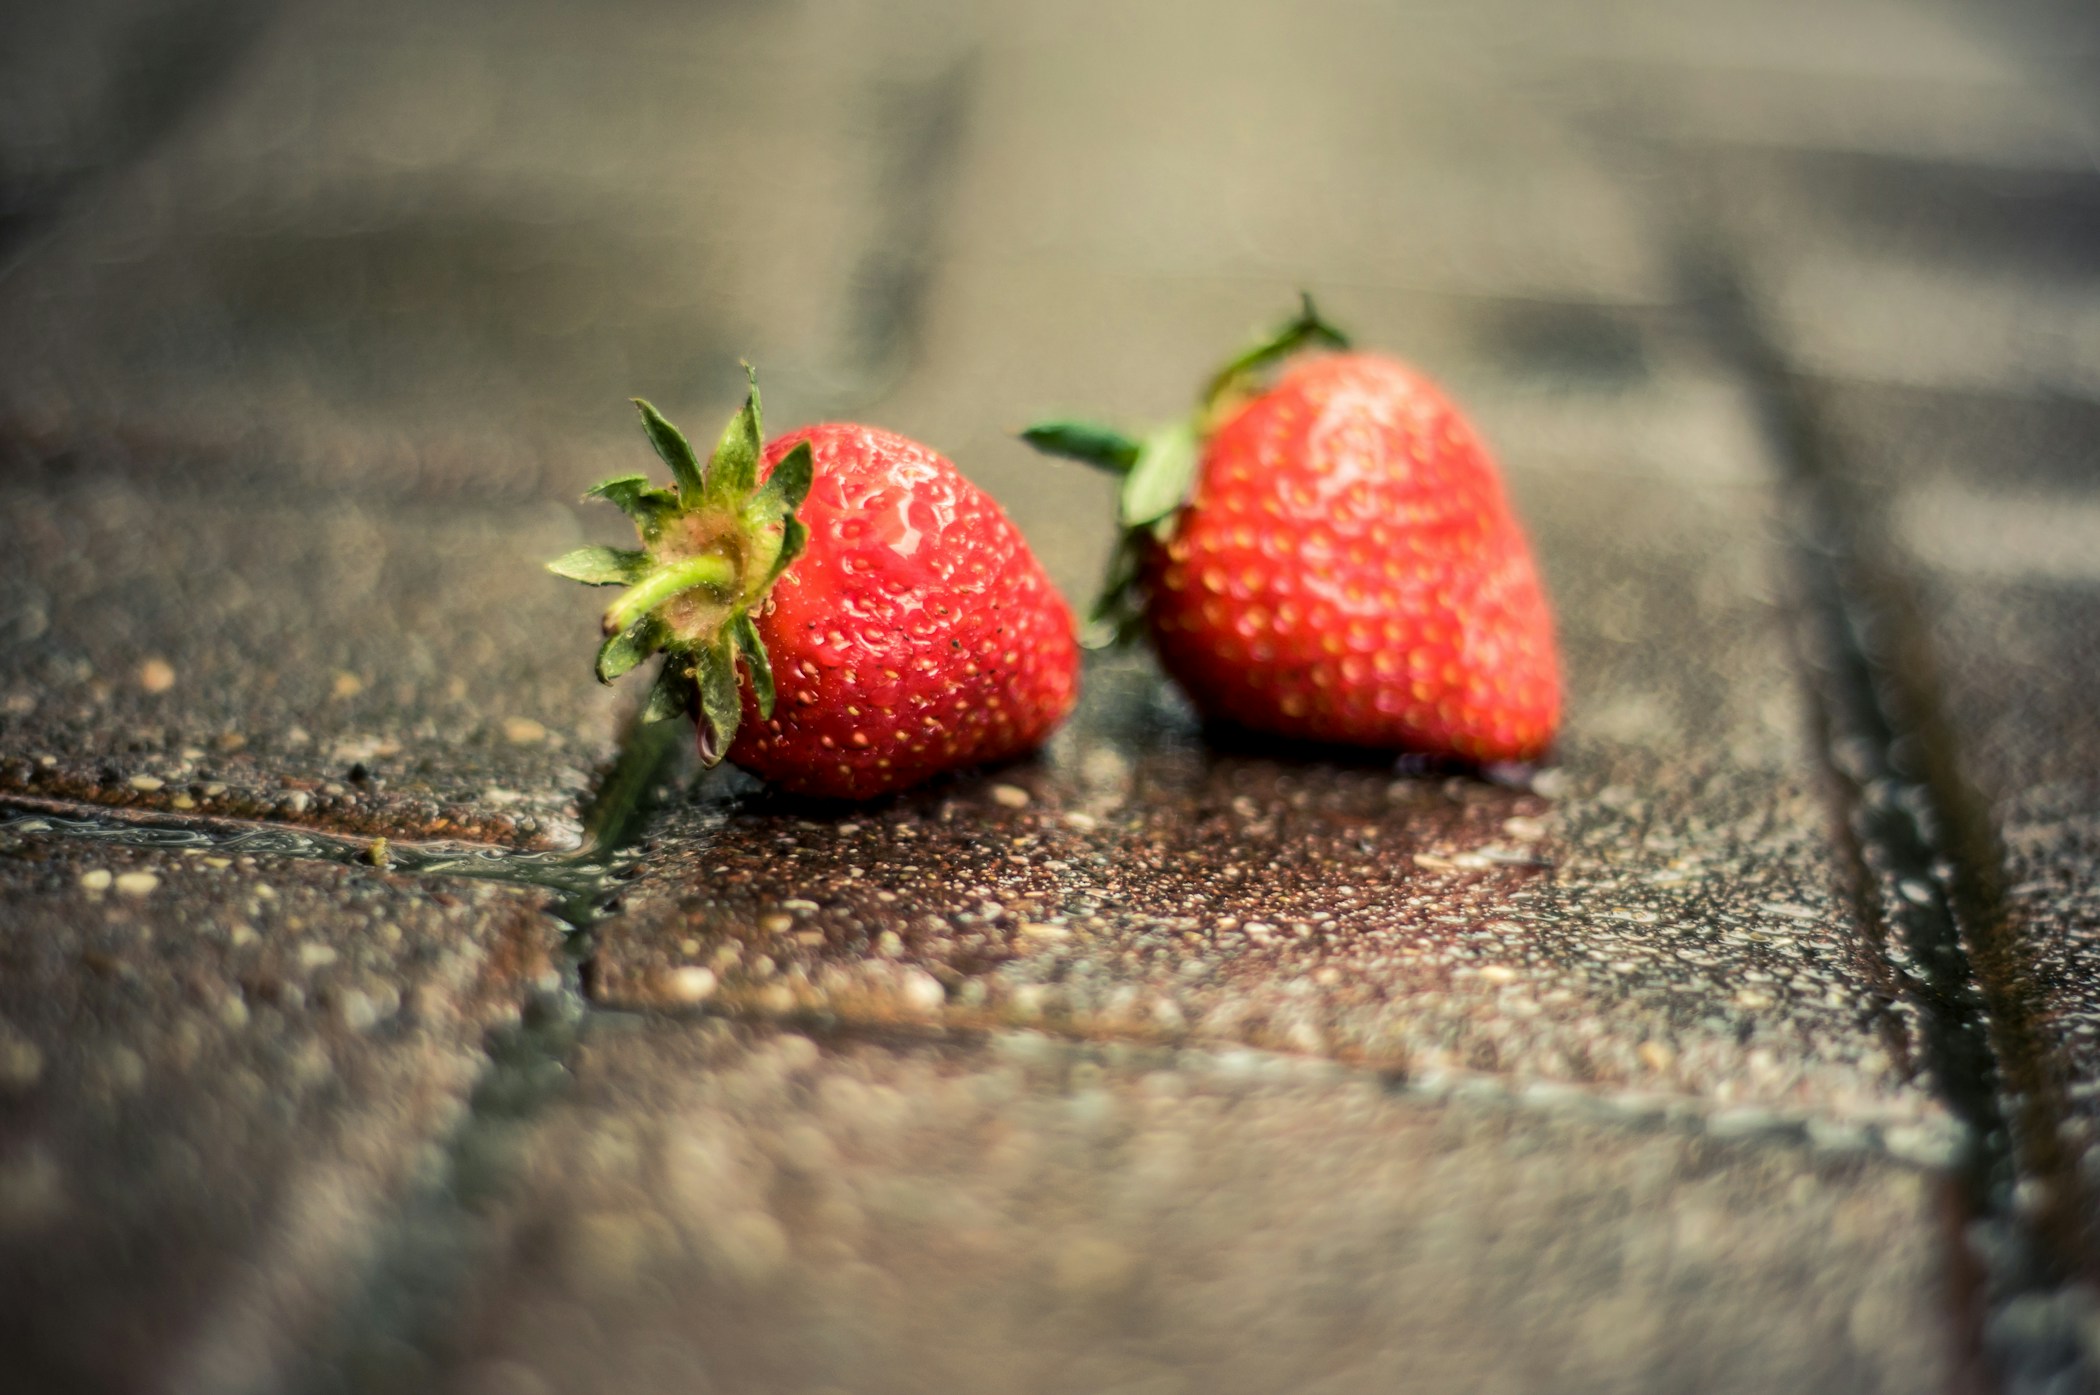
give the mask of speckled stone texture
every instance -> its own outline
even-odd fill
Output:
[[[575,525],[554,505],[436,510],[397,498],[364,503],[292,488],[261,499],[186,485],[181,459],[145,453],[169,471],[140,478],[140,452],[19,462],[0,484],[0,598],[14,631],[0,668],[0,793],[165,813],[287,821],[370,835],[481,839],[547,847],[576,843],[580,802],[612,748],[623,700],[548,664],[542,645],[550,634],[592,635],[597,610],[590,598],[551,587],[535,562],[576,541]]]
[[[1718,1],[1410,7],[827,0],[697,6],[96,0],[0,21],[0,934],[0,1390],[120,1392],[738,1390],[2066,1390],[2095,1307],[2094,686],[2096,28],[2070,0],[1978,7]],[[1571,706],[1553,764],[1494,776],[1217,740],[1141,654],[1094,661],[1079,714],[1039,756],[850,811],[613,763],[633,700],[589,681],[595,598],[538,572],[539,560],[619,530],[580,490],[650,463],[627,394],[691,423],[726,417],[753,358],[773,426],[854,417],[928,441],[1003,504],[1068,599],[1088,595],[1110,542],[1108,482],[1031,454],[1011,433],[1037,415],[1086,412],[1138,428],[1183,413],[1208,370],[1306,287],[1365,344],[1419,363],[1460,401],[1501,460],[1560,614]],[[379,837],[489,839],[478,880],[351,865]],[[550,863],[587,825],[639,834],[608,866]],[[1926,843],[1906,867],[1884,846],[1895,808]],[[94,837],[21,823],[102,812]]]
[[[2022,1147],[2054,1175],[2026,1196],[2069,1262],[2100,1258],[2100,1225],[2090,1207],[2100,1178],[2100,989],[2100,883],[2091,872],[2100,849],[2100,730],[2093,697],[2100,689],[2100,516],[2077,477],[2091,465],[2089,425],[2074,408],[2042,413],[1965,392],[1955,396],[1968,430],[1941,435],[1933,424],[1953,406],[1933,392],[1878,393],[1833,387],[1826,391],[1830,416],[1887,497],[1881,522],[1889,551],[1919,583],[1914,598],[1928,656],[1944,683],[1942,740],[1960,755],[1974,812],[1991,835],[1975,857],[1991,875],[1977,888],[1971,916],[1990,937],[1976,951],[2009,990],[2014,1007],[1997,1025],[2025,1059],[2012,1087]]]
[[[2092,698],[2100,679],[2100,514],[2093,502],[2096,411],[2091,304],[2100,262],[2091,234],[2100,187],[2089,158],[2048,138],[2049,127],[2094,118],[2089,92],[2048,82],[2031,87],[1973,50],[1967,57],[1970,101],[2025,116],[2024,121],[1979,122],[1958,158],[1934,160],[1887,150],[1725,152],[1698,186],[1733,235],[1752,312],[1799,375],[1800,400],[1834,500],[1850,509],[1863,591],[1884,627],[1867,640],[1899,680],[1907,730],[1896,748],[1897,769],[1933,788],[1948,859],[1921,879],[1884,878],[1879,893],[1893,920],[1944,884],[1987,1006],[2011,1148],[2027,1173],[2016,1205],[2035,1225],[2042,1264],[2084,1283],[2072,1306],[2090,1312],[2100,1251],[2093,1199],[2100,1172],[2100,1118],[2091,1107],[2100,1066],[2093,987],[2100,914],[2090,890],[2100,808],[2100,745]],[[2061,31],[2072,52],[2091,52],[2087,23]]]
[[[556,926],[533,894],[485,885],[414,883],[380,873],[192,849],[162,852],[40,837],[33,818],[0,825],[0,1388],[27,1392],[258,1389],[355,1289],[376,1235],[370,1220],[428,1181],[484,1067],[483,1038],[515,1019],[528,993],[552,985]]]
[[[1914,1339],[1938,1309],[1930,1179],[1871,1154],[1817,1154],[1671,1130],[1631,1130],[1575,1113],[1521,1111],[1491,1099],[1411,1096],[1370,1075],[1297,1058],[1070,1046],[1027,1033],[973,1047],[835,1042],[707,1024],[681,1030],[601,1022],[581,1051],[575,1107],[545,1131],[528,1166],[532,1221],[517,1228],[444,1389],[459,1391],[1072,1391],[1703,1390],[1898,1391],[1933,1388],[1942,1357]]]

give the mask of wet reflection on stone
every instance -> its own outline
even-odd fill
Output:
[[[1225,749],[1201,735],[1147,660],[1126,657],[1095,665],[1081,712],[1038,760],[929,788],[871,808],[825,808],[783,800],[745,784],[676,812],[598,943],[595,990],[602,1002],[878,1023],[1033,1026],[1086,1037],[1241,1044],[1335,1057],[1414,1075],[1458,1070],[1705,1096],[1711,1101],[1885,1122],[1920,1114],[1883,1036],[1862,1020],[1859,972],[1828,887],[1802,883],[1815,817],[1805,792],[1782,796],[1787,815],[1775,815],[1764,787],[1680,770],[1669,783],[1602,784],[1594,754],[1522,788],[1449,773],[1410,774],[1388,760],[1335,761]],[[1673,789],[1667,811],[1633,789]],[[1607,768],[1632,772],[1638,758],[1619,752]]]

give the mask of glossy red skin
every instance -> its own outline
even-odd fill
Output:
[[[1551,614],[1524,534],[1508,504],[1495,463],[1471,427],[1439,389],[1405,365],[1370,355],[1339,355],[1300,362],[1221,424],[1207,441],[1195,490],[1170,539],[1147,561],[1148,621],[1164,666],[1204,712],[1249,728],[1306,740],[1502,761],[1536,760],[1552,742],[1561,709],[1561,684]]]
[[[733,762],[785,789],[818,797],[866,799],[913,785],[940,772],[1016,756],[1041,744],[1076,701],[1078,660],[1072,615],[1001,508],[933,450],[896,434],[864,426],[824,423],[773,440],[762,457],[765,474],[799,441],[810,442],[815,469],[813,486],[798,515],[811,531],[808,549],[778,581],[756,620],[777,682],[774,716],[762,718],[746,683],[742,724],[728,754]]]

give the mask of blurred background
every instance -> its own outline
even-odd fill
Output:
[[[1994,1300],[2093,1273],[2091,1170],[2100,751],[2100,12],[2081,0],[1597,0],[1593,3],[1147,0],[604,0],[17,2],[0,7],[0,796],[555,850],[576,845],[629,700],[587,681],[595,598],[544,576],[540,560],[621,525],[573,501],[599,477],[653,466],[626,399],[643,395],[702,437],[736,405],[746,358],[760,369],[769,427],[858,417],[929,441],[1005,504],[1075,604],[1086,598],[1109,544],[1107,485],[1020,447],[1014,429],[1053,411],[1140,424],[1180,413],[1213,365],[1307,290],[1361,343],[1411,358],[1455,391],[1502,459],[1557,599],[1572,677],[1561,824],[1601,869],[1727,842],[1731,877],[1668,911],[1712,944],[1747,910],[1823,927],[1800,978],[1801,1014],[1749,1023],[1733,968],[1702,989],[1568,988],[1566,1042],[1491,1004],[1410,998],[1384,960],[1351,968],[1425,1059],[1590,1088],[1603,1081],[1826,1118],[1886,1107],[1993,1142],[1921,1163],[1977,1216],[2052,1237]],[[272,1308],[255,1276],[347,1266],[324,1242],[253,1241],[278,1222],[270,1148],[379,1158],[339,1215],[387,1217],[467,1101],[486,1019],[464,1006],[430,1113],[321,1143],[311,1121],[215,1153],[221,1094],[169,1095],[177,1126],[86,1107],[111,1080],[158,1080],[170,1032],[72,1070],[80,1022],[152,1021],[203,979],[88,974],[68,948],[0,1013],[0,1088],[31,1092],[1,1139],[0,1236],[30,1247],[85,1233],[61,1180],[76,1158],[107,1225],[70,1279],[15,1279],[54,1352],[32,1389],[269,1389],[285,1346],[340,1298],[318,1280]],[[1450,1388],[1576,1388],[1898,1389],[2011,1369],[1913,1195],[1856,1228],[1861,1254],[1773,1263],[1811,1288],[1890,1248],[1872,1304],[1684,1360],[1631,1306],[1583,1327],[1588,1375],[1555,1384],[1560,1337],[1478,1341],[1437,1369]],[[1903,874],[1887,827],[1856,820],[1877,780],[1916,780],[1943,817]],[[278,1256],[228,1288],[125,1197],[196,1196],[205,1251]],[[1147,759],[1131,727],[1083,725],[1052,758],[1083,787]],[[1897,941],[1968,934],[1954,1000],[1919,990]],[[81,871],[26,870],[8,895],[62,927]],[[450,1388],[528,1392],[576,1385],[492,1358]],[[1341,1008],[1322,1033],[1257,1041],[1378,1062]],[[1169,1391],[1193,1360],[1156,1355],[1087,1388]],[[1238,770],[1201,787],[1220,800],[1329,798]],[[49,1325],[106,1299],[116,1316],[73,1341]],[[192,1126],[198,1134],[149,1186],[141,1157]],[[383,1075],[302,1106],[335,1120]],[[237,912],[195,893],[196,924],[224,927]],[[305,914],[326,926],[342,895],[321,886]],[[1322,1389],[1381,1388],[1375,1362]],[[622,1388],[677,1387],[644,1363]],[[1566,901],[1563,927],[1615,901]],[[1714,1230],[1748,1235],[1761,1202]],[[1818,1173],[1785,1197],[1837,1195]],[[1258,1368],[1300,1389],[1308,1367]],[[881,1379],[928,1378],[903,1357]]]
[[[1093,492],[1026,459],[1005,429],[1042,408],[1084,406],[1139,419],[1176,410],[1205,366],[1309,285],[1365,340],[1412,356],[1465,391],[1521,475],[1611,437],[1625,469],[1718,474],[1754,467],[1711,344],[1708,273],[1738,280],[1790,371],[1874,389],[1891,412],[1945,410],[1946,393],[2023,393],[2062,412],[2094,387],[2091,39],[2077,6],[1697,4],[1006,7],[971,3],[329,7],[246,0],[10,6],[0,171],[7,243],[5,410],[18,438],[152,432],[172,443],[240,442],[274,474],[375,489],[556,500],[634,452],[623,399],[644,394],[702,422],[733,400],[739,356],[761,366],[778,423],[858,413],[932,440],[1006,499],[1076,589],[1098,547]]]
[[[464,588],[518,594],[580,618],[588,598],[548,603],[530,557],[616,521],[566,506],[593,479],[645,463],[624,399],[642,394],[703,434],[735,402],[741,357],[760,366],[773,425],[857,415],[934,443],[1007,504],[1070,596],[1086,595],[1106,547],[1104,483],[1030,457],[1011,430],[1053,409],[1140,423],[1178,412],[1207,368],[1309,287],[1362,342],[1412,357],[1458,392],[1504,459],[1572,611],[1637,636],[1619,494],[1667,478],[1698,508],[1769,487],[1805,450],[1767,441],[1774,402],[1814,407],[1818,447],[1924,571],[2092,579],[2090,476],[2100,369],[2093,23],[2079,5],[1863,3],[1834,11],[1783,3],[1013,7],[942,0],[895,4],[316,5],[98,2],[10,6],[1,93],[0,415],[14,478],[57,456],[137,459],[121,476],[157,502],[300,504],[341,573],[320,590],[345,605],[407,568],[410,641],[432,638]],[[266,571],[194,537],[160,560],[167,583],[228,567],[216,592],[151,592],[97,620],[112,663],[214,610],[242,653],[297,656],[274,681],[310,708],[391,639],[312,633],[242,596]],[[428,703],[535,689],[537,628],[509,625],[498,606],[459,626],[471,662],[387,661]],[[1701,722],[1712,703],[1792,700],[1716,690],[1682,713],[1575,685],[1607,731]],[[387,520],[405,511],[433,535],[412,543]],[[572,698],[533,718],[575,728]],[[263,527],[255,546],[311,550]]]

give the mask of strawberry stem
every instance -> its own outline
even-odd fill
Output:
[[[605,629],[610,632],[624,630],[642,616],[672,597],[695,587],[722,588],[735,579],[736,565],[727,557],[703,554],[661,567],[651,572],[624,593],[605,614]]]
[[[1344,351],[1351,346],[1347,335],[1321,318],[1309,292],[1301,292],[1300,312],[1245,349],[1210,378],[1201,399],[1203,413],[1213,415],[1250,386],[1250,381],[1259,371],[1305,348],[1317,345]]]

